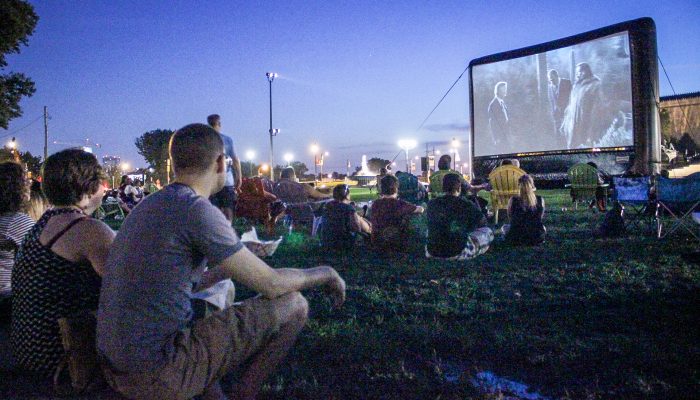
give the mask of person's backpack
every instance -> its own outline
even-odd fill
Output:
[[[606,213],[600,226],[596,229],[595,234],[598,237],[617,237],[626,233],[623,215],[623,210],[621,206],[618,202],[615,202],[610,210]]]

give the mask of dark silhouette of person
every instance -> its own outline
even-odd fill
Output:
[[[494,88],[494,97],[488,107],[489,127],[494,145],[499,145],[506,142],[509,135],[509,120],[507,108],[504,98],[507,96],[507,83],[502,81],[497,83]]]
[[[557,70],[553,69],[549,71],[548,78],[549,78],[548,91],[548,96],[551,108],[552,115],[556,132],[560,133],[562,122],[567,105],[568,107],[572,88],[572,84],[569,79],[561,78],[560,77]]]

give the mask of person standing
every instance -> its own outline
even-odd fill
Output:
[[[224,144],[224,154],[226,158],[226,180],[225,185],[221,191],[212,195],[210,199],[212,203],[220,209],[229,221],[232,221],[235,212],[238,195],[242,184],[242,178],[240,161],[235,152],[233,141],[229,136],[221,133],[221,117],[217,114],[212,114],[207,117],[207,121],[210,127],[220,134]]]
[[[560,132],[565,110],[568,105],[572,88],[571,80],[563,78],[561,79],[556,68],[549,71],[548,78],[549,78],[548,91],[548,96],[550,103],[551,111],[556,133],[559,134]]]
[[[497,83],[494,88],[494,97],[488,107],[489,128],[494,146],[498,146],[507,143],[509,139],[510,129],[510,123],[506,104],[504,100],[507,95],[507,83],[502,81]]]
[[[562,124],[562,131],[567,141],[567,148],[572,149],[590,147],[602,137],[609,121],[604,116],[604,105],[601,80],[593,74],[589,63],[582,62],[576,65],[576,81],[573,86],[570,98],[570,103],[565,112]]]

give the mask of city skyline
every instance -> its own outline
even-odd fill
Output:
[[[49,107],[49,154],[66,147],[52,142],[80,144],[87,138],[102,146],[95,149],[96,156],[115,155],[136,168],[148,166],[138,154],[133,141],[144,132],[157,129],[176,129],[190,122],[205,122],[207,114],[220,113],[224,132],[233,137],[240,160],[246,160],[246,151],[255,150],[257,164],[269,159],[269,108],[267,72],[279,73],[272,86],[273,127],[282,131],[275,138],[275,162],[284,165],[283,154],[290,153],[313,171],[312,144],[316,142],[325,155],[323,170],[345,172],[347,159],[356,168],[362,156],[395,159],[400,167],[404,158],[397,140],[411,138],[418,142],[410,157],[423,154],[427,142],[448,153],[453,136],[466,146],[469,126],[468,81],[465,74],[419,132],[417,128],[473,58],[517,48],[525,47],[648,15],[656,21],[658,53],[678,94],[700,90],[700,56],[696,50],[700,30],[696,21],[700,8],[696,1],[652,2],[592,2],[585,5],[553,2],[483,3],[443,2],[438,7],[412,2],[397,5],[362,2],[347,4],[288,2],[261,7],[246,3],[211,2],[204,6],[150,2],[122,2],[118,4],[32,3],[40,19],[37,28],[20,54],[8,56],[8,71],[24,72],[37,83],[35,96],[21,100],[24,116],[11,121],[8,131],[0,130],[0,141],[16,137],[20,149],[43,155],[43,106]],[[660,68],[660,96],[673,95],[671,86]]]

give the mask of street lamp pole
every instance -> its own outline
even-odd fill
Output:
[[[269,83],[269,124],[270,146],[270,177],[273,182],[274,180],[274,160],[273,141],[273,137],[280,131],[277,129],[273,129],[272,124],[272,83],[278,75],[277,73],[267,72],[266,75],[268,79]]]

